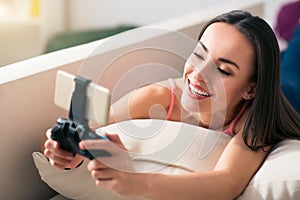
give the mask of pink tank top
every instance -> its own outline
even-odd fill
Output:
[[[175,83],[174,79],[168,79],[171,87],[171,97],[170,104],[167,115],[166,115],[165,119],[168,120],[169,120],[172,114],[174,106],[175,100],[175,96],[177,88],[177,87]]]
[[[167,115],[166,114],[165,120],[169,120],[172,114],[174,106],[175,98],[177,87],[175,83],[174,79],[169,79],[169,81],[171,88],[171,99],[170,104]],[[246,109],[248,105],[248,101],[246,101],[243,105],[240,111],[239,112],[234,118],[231,122],[228,128],[227,129],[222,131],[224,133],[229,135],[233,135],[234,134],[234,130],[233,130],[235,125]]]
[[[234,118],[231,122],[228,128],[227,129],[222,131],[223,133],[231,135],[234,135],[234,127],[236,123],[240,118],[246,109],[248,105],[249,101],[246,101],[243,105],[239,112]]]

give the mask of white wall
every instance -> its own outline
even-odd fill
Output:
[[[41,16],[37,19],[24,20],[22,16],[16,23],[15,20],[11,21],[0,16],[0,31],[1,35],[0,42],[0,66],[2,66],[26,59],[43,53],[46,41],[57,32],[65,31],[67,29],[76,31],[90,29],[95,29],[122,24],[131,24],[140,25],[151,24],[199,10],[203,10],[209,8],[217,7],[223,4],[226,6],[233,2],[242,2],[239,0],[172,0],[153,0],[149,1],[141,0],[84,0],[41,0]],[[266,5],[265,10],[265,17],[270,24],[274,26],[277,10],[283,2],[287,2],[292,0],[264,0]],[[18,6],[27,8],[30,0],[13,0]],[[18,15],[25,15],[23,11]]]
[[[30,0],[19,0],[9,1],[5,4],[6,1],[0,2],[0,10],[5,6],[11,5],[11,9],[5,10],[5,14],[0,15],[0,66],[11,64],[20,61],[36,56],[40,55],[44,52],[46,43],[50,37],[57,33],[65,30],[65,5],[63,0],[40,0],[40,6],[41,8],[39,16],[30,16]]]
[[[73,0],[69,2],[69,28],[72,30],[91,29],[117,25],[120,24],[131,24],[142,25],[156,23],[164,20],[191,12],[204,9],[209,7],[220,6],[220,4],[228,5],[232,2],[240,2],[240,0],[175,0],[153,0],[149,1],[143,0],[132,0],[128,1],[120,0]],[[274,23],[274,18],[279,7],[283,2],[287,2],[291,0],[264,0],[266,5],[265,9],[266,19],[272,26]]]
[[[223,0],[154,0],[149,1],[143,0],[132,0],[128,1],[120,0],[109,0],[111,1],[103,0],[72,0],[69,4],[69,21],[70,29],[73,30],[95,28],[118,25],[119,24],[125,23],[141,25],[156,23],[164,20],[191,12],[203,9],[226,2]],[[239,2],[239,0],[227,0],[226,5],[230,2]]]
[[[281,6],[286,3],[288,2],[295,1],[293,0],[264,0],[265,2],[265,16],[271,26],[274,27],[275,23],[276,23],[277,13]]]

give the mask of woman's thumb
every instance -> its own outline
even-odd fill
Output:
[[[109,140],[113,142],[120,143],[122,143],[119,136],[117,135],[119,134],[113,133],[109,133],[105,132],[105,136],[108,137]]]
[[[120,148],[124,149],[122,150],[126,150],[126,149],[121,140],[118,134],[115,133],[111,134],[113,133],[108,133],[106,132],[105,134],[107,138]]]

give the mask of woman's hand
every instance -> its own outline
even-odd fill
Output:
[[[95,159],[88,163],[88,169],[91,173],[92,178],[95,180],[96,187],[103,188],[110,190],[116,194],[123,197],[131,198],[135,198],[143,196],[148,191],[147,187],[148,187],[146,179],[147,179],[148,174],[144,174],[131,172],[126,172],[117,170],[107,166],[97,159]]]
[[[91,175],[94,180],[97,187],[104,188],[112,191],[118,195],[131,198],[140,196],[145,193],[142,191],[147,191],[147,186],[146,175],[138,173],[135,173],[134,169],[131,163],[131,159],[121,141],[118,135],[112,135],[106,134],[110,141],[89,140],[85,140],[80,142],[80,147],[83,149],[103,149],[111,153],[113,155],[109,157],[102,157],[91,160],[88,165],[88,169],[91,173]]]
[[[74,168],[78,166],[83,160],[84,158],[81,156],[77,154],[73,157],[72,153],[63,150],[58,146],[60,145],[58,141],[55,141],[51,139],[51,129],[48,129],[46,133],[47,139],[44,144],[45,149],[44,150],[44,155],[48,158],[50,163],[53,167],[61,169],[70,168]]]

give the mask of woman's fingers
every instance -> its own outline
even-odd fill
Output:
[[[117,171],[113,169],[108,167],[104,164],[98,160],[93,160],[91,161],[90,161],[87,167],[88,169],[91,173],[92,178],[96,180],[102,181],[106,181],[111,180],[116,177],[116,175]]]
[[[61,149],[60,150],[59,144],[58,142],[51,140],[47,140],[45,143],[45,150],[44,152],[46,156],[54,156],[55,158],[59,158],[68,160],[72,160],[73,158],[73,157],[72,153],[65,151]]]
[[[122,171],[130,172],[134,171],[134,167],[133,169],[131,162],[131,159],[128,153],[128,152],[116,145],[112,142],[107,140],[84,140],[80,142],[80,147],[83,149],[89,150],[93,150],[97,149],[100,150],[104,150],[109,153],[110,153],[110,156],[100,157],[96,157],[95,160],[97,160],[102,163],[111,168]]]
[[[76,154],[75,158],[72,153],[61,149],[58,141],[55,141],[51,139],[51,129],[49,129],[46,133],[46,135],[48,139],[45,141],[44,146],[45,148],[43,154],[48,158],[51,165],[57,168],[63,169],[64,168],[73,168],[77,166],[78,166],[78,164],[82,162],[83,158],[83,157],[77,154]]]
[[[116,178],[117,173],[116,171],[109,168],[108,169],[96,170],[91,171],[91,175],[93,179],[97,180],[106,181],[111,180],[115,178]]]
[[[63,156],[64,154],[64,152],[60,153],[57,153],[50,150],[46,148],[45,147],[44,154],[49,160],[51,165],[58,168],[64,168],[69,165],[70,165],[73,159],[73,157],[69,157],[69,155],[65,156]]]
[[[113,156],[121,157],[122,156],[128,156],[128,152],[126,150],[118,137],[119,136],[113,136],[114,141],[108,140],[101,140],[103,139],[95,140],[83,140],[79,143],[79,147],[82,149],[87,150],[104,150],[108,152]],[[116,143],[117,142],[119,143]]]
[[[88,171],[92,172],[93,170],[97,170],[108,169],[108,167],[100,161],[95,159],[89,162],[87,167]]]
[[[51,130],[53,129],[49,129],[46,131],[46,135],[48,139],[51,139]]]
[[[120,148],[124,150],[127,150],[120,138],[118,134],[114,134],[106,133],[104,134],[115,144]]]
[[[48,129],[46,133],[46,135],[48,139],[44,144],[45,150],[47,152],[44,152],[47,157],[47,155],[52,156],[54,156],[62,159],[71,160],[73,159],[73,157],[72,153],[65,151],[64,152],[61,148],[60,150],[60,145],[58,141],[52,140],[50,134],[51,136],[51,129]]]
[[[52,166],[59,169],[64,169],[67,167],[64,167],[68,165],[66,164],[62,164],[51,159],[49,161]]]

